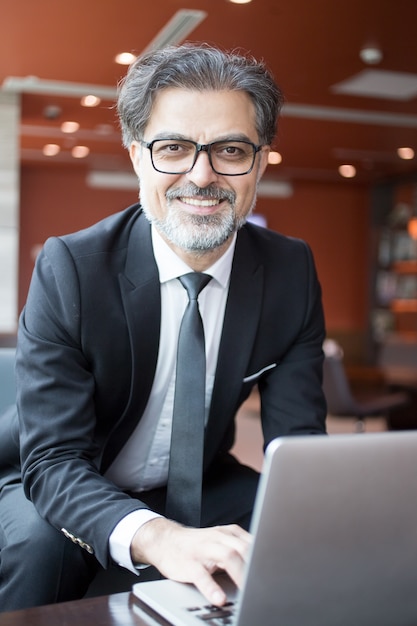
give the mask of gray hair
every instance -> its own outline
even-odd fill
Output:
[[[276,132],[277,119],[283,103],[283,95],[265,64],[251,57],[233,53],[224,52],[214,47],[205,44],[197,45],[186,44],[152,51],[136,59],[129,68],[125,78],[120,82],[117,108],[125,147],[129,148],[132,141],[141,139],[151,115],[154,98],[159,91],[171,87],[200,91],[216,90],[245,91],[250,97],[256,109],[256,125],[260,143],[268,145],[272,143]]]

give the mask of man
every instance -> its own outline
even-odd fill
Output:
[[[135,572],[150,563],[165,577],[194,583],[211,602],[222,605],[226,597],[211,574],[224,568],[239,586],[250,539],[248,528],[259,475],[238,462],[228,453],[233,444],[235,412],[257,384],[262,402],[262,424],[265,444],[278,435],[325,432],[325,404],[321,388],[322,348],[324,325],[319,284],[307,244],[245,223],[255,204],[257,185],[266,167],[282,97],[264,64],[206,46],[182,46],[149,53],[132,64],[120,89],[118,108],[124,142],[139,180],[141,202],[81,232],[48,241],[38,259],[25,308],[20,319],[17,358],[17,378],[23,487],[29,502],[18,483],[4,487],[0,500],[2,537],[0,601],[9,609],[81,596],[99,564],[106,568],[112,560]],[[187,304],[187,294],[178,278],[197,271],[213,277],[197,297],[204,326],[206,350],[204,464],[200,529],[169,518],[164,499],[180,499],[182,489],[168,494],[171,425],[174,411],[176,351],[182,314]],[[36,579],[27,580],[31,568],[36,568]],[[195,445],[182,452],[186,461]],[[18,507],[25,519],[15,520]]]

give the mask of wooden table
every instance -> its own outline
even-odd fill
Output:
[[[161,618],[157,618],[129,592],[122,593],[85,599],[4,613],[0,613],[0,626],[128,626],[163,626],[168,623]]]

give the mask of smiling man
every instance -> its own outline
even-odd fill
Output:
[[[245,223],[256,202],[257,185],[265,169],[283,97],[264,64],[244,55],[228,54],[209,46],[184,45],[148,53],[133,63],[120,87],[118,107],[124,142],[139,180],[140,202],[81,232],[48,240],[37,261],[27,301],[20,320],[17,356],[17,381],[22,487],[13,463],[0,491],[0,608],[6,610],[82,597],[97,569],[113,563],[138,575],[149,564],[166,577],[194,583],[212,603],[223,605],[226,597],[211,574],[223,568],[239,586],[250,541],[248,531],[259,475],[229,454],[234,442],[236,412],[256,384],[261,398],[261,418],[265,445],[276,436],[324,433],[326,409],[321,386],[324,328],[320,289],[311,253],[306,243]]]

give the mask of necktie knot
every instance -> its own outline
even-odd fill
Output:
[[[179,277],[178,279],[186,290],[190,300],[196,300],[199,294],[210,281],[212,278],[210,275],[199,272],[190,272],[192,273],[185,274]]]

